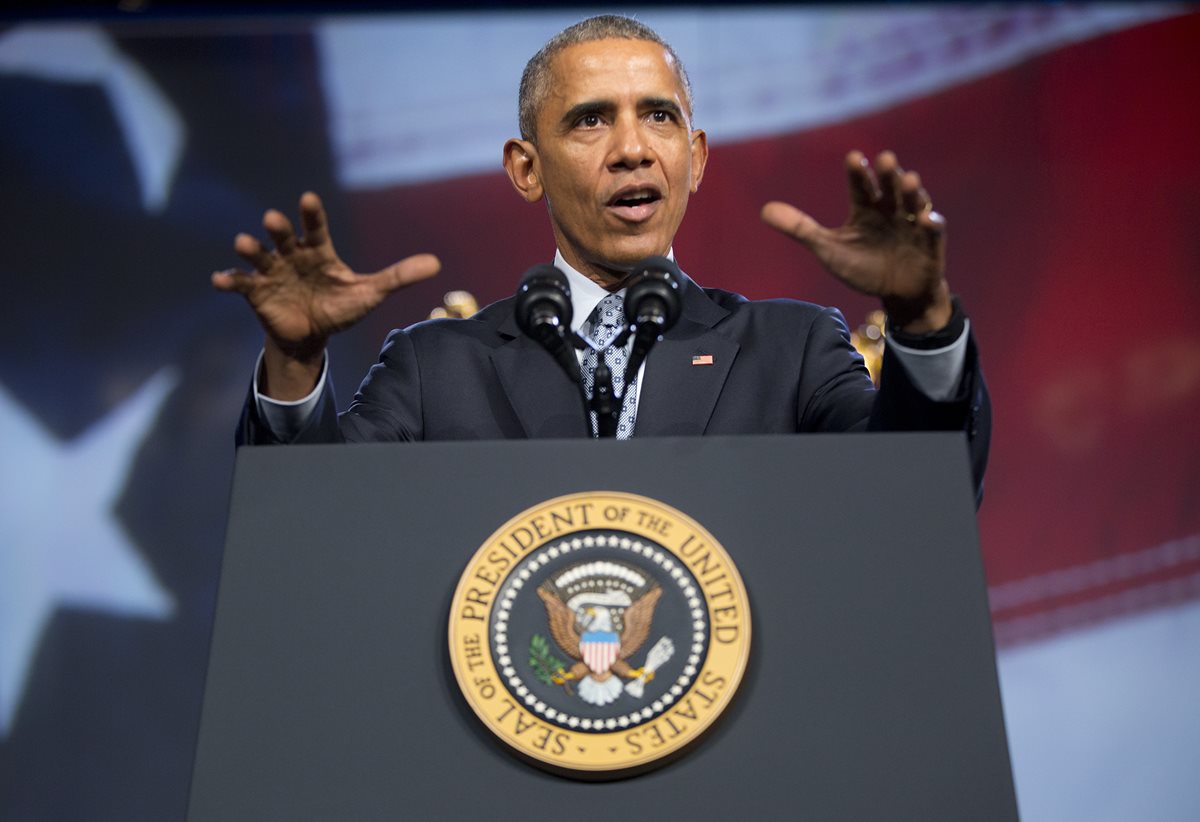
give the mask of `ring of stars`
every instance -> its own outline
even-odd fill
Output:
[[[684,694],[695,678],[705,657],[708,637],[707,612],[694,578],[677,559],[661,548],[622,534],[577,536],[539,549],[521,563],[505,585],[495,606],[492,629],[493,652],[508,690],[530,710],[552,723],[573,730],[602,732],[635,727],[665,711]],[[689,653],[682,672],[665,693],[644,707],[618,717],[596,718],[581,717],[547,705],[523,683],[508,645],[508,624],[515,600],[535,573],[552,561],[582,549],[595,547],[617,548],[650,562],[677,585],[690,611],[692,632]]]

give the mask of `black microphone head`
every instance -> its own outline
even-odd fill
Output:
[[[624,303],[626,320],[629,325],[635,325],[640,315],[648,310],[657,315],[661,333],[671,328],[678,321],[682,306],[682,276],[677,265],[671,259],[661,256],[652,256],[644,259],[633,267]]]
[[[523,276],[517,291],[515,301],[515,318],[519,327],[526,335],[533,336],[533,329],[549,321],[555,321],[562,329],[569,329],[573,315],[573,310],[568,282],[564,273],[551,264],[540,264],[529,269]]]

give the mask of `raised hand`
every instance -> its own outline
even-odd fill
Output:
[[[829,272],[859,292],[880,297],[893,324],[908,333],[922,333],[938,330],[948,323],[952,313],[949,289],[944,274],[945,219],[935,211],[917,173],[900,169],[896,156],[888,150],[877,155],[874,172],[861,152],[851,151],[846,158],[851,204],[849,219],[839,228],[826,228],[796,207],[780,202],[770,202],[761,209],[763,222],[806,245]]]
[[[265,381],[270,384],[271,396],[290,400],[311,390],[329,336],[358,322],[394,290],[437,274],[441,264],[430,254],[413,255],[371,275],[353,272],[338,256],[329,235],[324,209],[317,195],[309,191],[300,198],[300,214],[305,236],[298,238],[289,219],[277,210],[268,210],[263,217],[263,226],[276,248],[270,252],[259,240],[245,232],[236,236],[233,249],[253,267],[251,271],[233,269],[212,273],[212,285],[219,290],[237,292],[243,295],[257,315],[267,335]]]

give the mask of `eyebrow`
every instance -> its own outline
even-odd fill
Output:
[[[568,109],[561,118],[560,125],[569,128],[581,118],[589,114],[604,115],[611,115],[617,107],[614,102],[604,100],[583,101]],[[681,121],[686,122],[686,118],[679,104],[669,98],[653,97],[639,99],[638,110],[665,110],[671,112]]]
[[[686,122],[686,118],[680,106],[674,100],[666,98],[644,98],[640,103],[640,108],[656,110],[666,110],[671,112],[682,121]]]
[[[573,106],[565,112],[560,121],[561,125],[568,128],[581,118],[590,114],[603,115],[612,113],[616,107],[615,102],[602,101],[584,101]]]

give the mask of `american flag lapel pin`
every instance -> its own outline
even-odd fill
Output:
[[[696,366],[706,366],[715,364],[712,354],[697,354],[692,356],[691,365]]]

